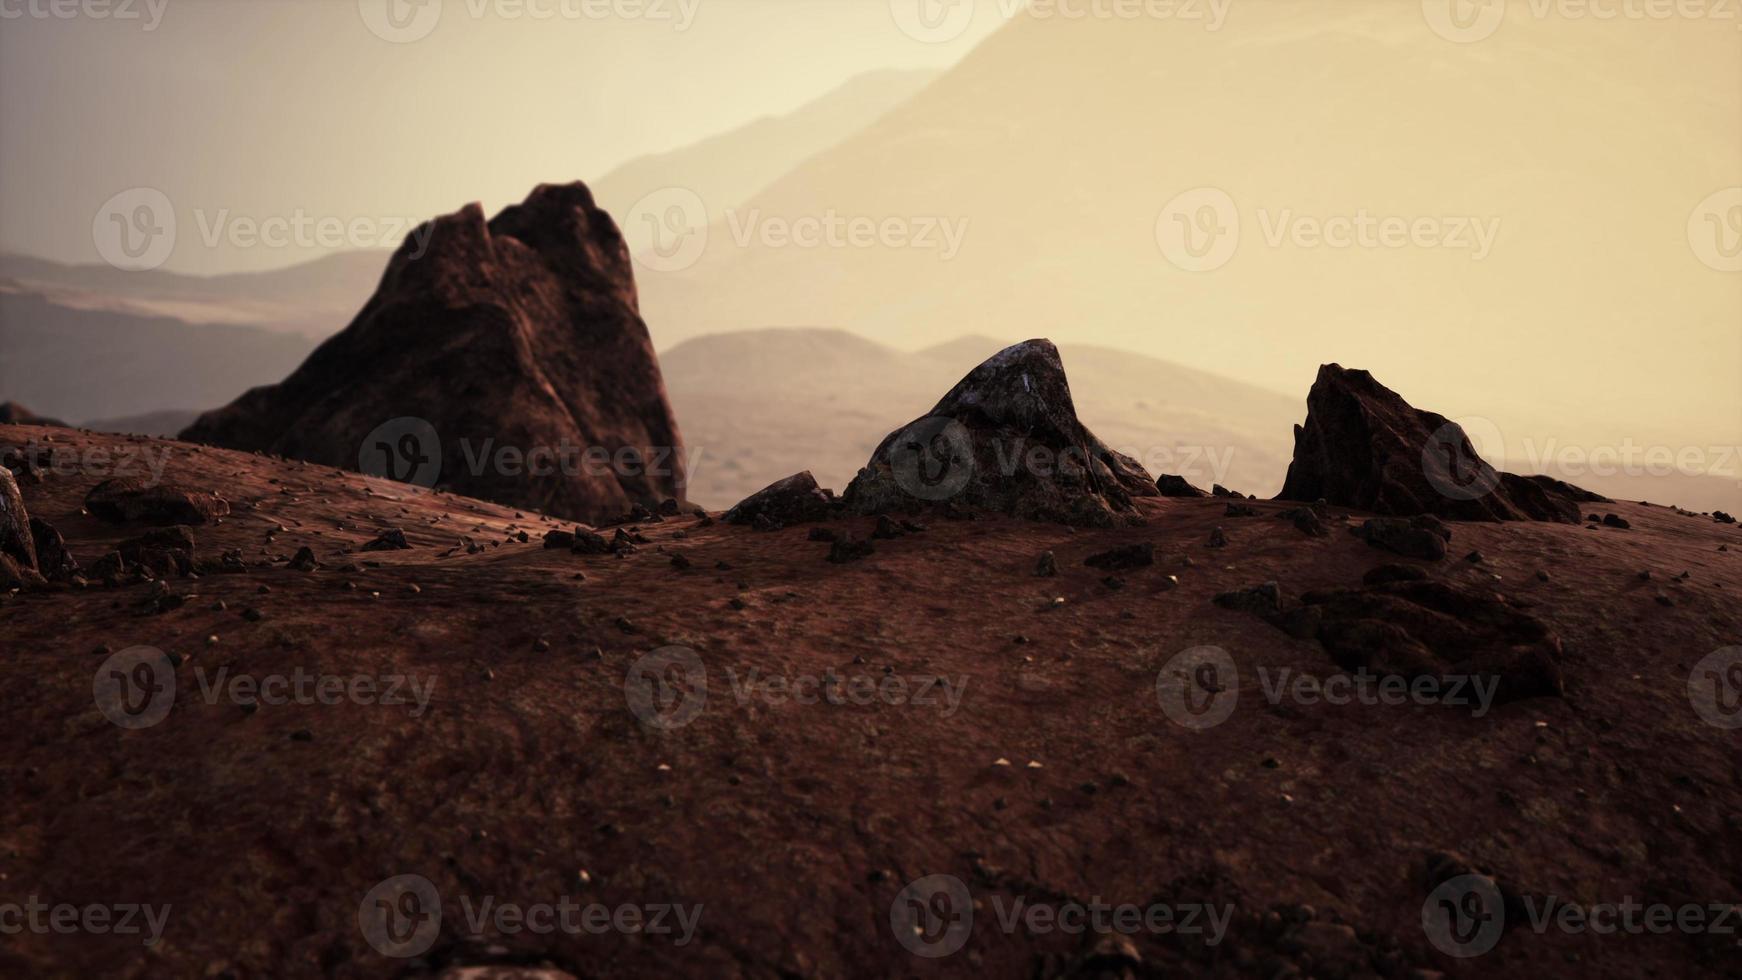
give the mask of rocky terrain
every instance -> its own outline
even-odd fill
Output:
[[[0,426],[8,472],[0,544],[12,590],[1,599],[0,706],[19,738],[0,766],[10,819],[0,833],[0,901],[139,903],[161,915],[158,938],[25,931],[0,946],[0,972],[45,976],[1252,976],[1735,976],[1736,937],[1712,931],[1614,936],[1531,924],[1542,902],[1731,906],[1742,892],[1742,753],[1723,651],[1742,637],[1742,532],[1724,516],[1632,503],[1591,503],[1579,521],[1443,519],[1321,500],[1255,501],[1230,490],[1164,497],[1117,460],[1091,479],[981,472],[987,441],[1021,430],[1100,459],[1049,344],[1033,341],[991,359],[938,405],[963,416],[969,454],[931,440],[910,449],[918,467],[956,460],[971,473],[957,500],[829,493],[803,473],[723,516],[644,509],[597,527],[281,456],[34,426]],[[477,918],[481,902],[689,910],[691,928],[532,931],[519,919]],[[1113,904],[1200,912],[1219,925],[1086,933],[1008,911],[1018,902],[1053,910]],[[1484,935],[1433,925],[1437,889],[1473,881],[1493,890],[1503,930],[1462,958]],[[1406,699],[1327,698],[1339,680],[1408,680]],[[871,483],[904,443],[892,438],[860,476]],[[1399,472],[1343,455],[1352,472]]]
[[[376,293],[349,327],[324,343],[281,384],[254,389],[230,405],[204,415],[182,434],[186,440],[284,455],[443,487],[575,519],[595,520],[686,495],[683,448],[646,326],[640,319],[628,252],[613,220],[596,207],[586,186],[544,185],[488,222],[475,203],[420,230],[395,254]]]

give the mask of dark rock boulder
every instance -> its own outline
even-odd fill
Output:
[[[1181,476],[1165,474],[1158,477],[1156,482],[1158,491],[1162,497],[1177,498],[1201,498],[1209,496],[1207,492],[1191,484]]]
[[[366,552],[371,552],[397,550],[409,550],[411,546],[406,539],[404,531],[399,528],[389,528],[380,532],[375,539],[363,545],[360,550]]]
[[[726,513],[723,519],[728,524],[760,526],[772,529],[828,519],[835,507],[835,497],[832,491],[820,488],[810,472],[804,471],[780,480],[746,498]]]
[[[0,553],[10,557],[21,569],[32,570],[37,569],[37,555],[29,517],[17,482],[10,470],[0,468]]]
[[[1439,561],[1446,557],[1451,531],[1436,519],[1425,514],[1410,519],[1394,518],[1378,518],[1366,520],[1360,527],[1352,529],[1354,534],[1372,546],[1405,556],[1430,561]]]
[[[1049,340],[1031,340],[1005,349],[971,371],[925,416],[886,437],[843,496],[850,510],[866,514],[915,511],[950,506],[1002,513],[1024,519],[1103,527],[1134,513],[1133,498],[1160,496],[1156,484],[1137,462],[1111,450],[1079,421],[1059,352]]]
[[[118,478],[101,482],[86,494],[85,505],[91,514],[107,521],[156,525],[200,525],[212,522],[230,513],[229,503],[217,494],[169,484],[151,485],[138,479]]]
[[[120,543],[116,550],[127,565],[143,568],[159,578],[165,578],[173,574],[185,576],[195,569],[196,543],[191,528],[184,526],[174,526],[155,530]]]
[[[582,184],[538,186],[525,201],[487,221],[476,203],[419,228],[391,259],[377,291],[347,328],[324,343],[282,383],[254,389],[230,405],[201,416],[181,438],[349,468],[576,520],[601,522],[638,504],[651,508],[686,495],[683,446],[647,328],[640,316],[629,256],[618,228]]]
[[[1264,616],[1273,616],[1282,612],[1282,592],[1277,582],[1267,582],[1259,585],[1240,590],[1220,593],[1212,600],[1216,606],[1236,611],[1242,611]]]
[[[1415,409],[1365,371],[1322,365],[1309,396],[1306,424],[1296,427],[1294,455],[1279,500],[1324,500],[1378,514],[1404,516],[1426,513],[1457,520],[1533,520],[1576,523],[1579,517],[1578,501],[1596,496],[1551,479],[1500,473],[1478,456],[1462,427],[1437,414]]]
[[[61,534],[47,522],[32,516],[29,522],[33,543],[37,557],[37,571],[50,581],[68,581],[80,574],[80,566],[68,549]]]
[[[858,540],[846,537],[841,537],[832,543],[827,559],[831,563],[844,564],[864,559],[872,555],[875,549],[872,540]]]
[[[1301,596],[1302,604],[1320,609],[1322,615],[1317,637],[1339,667],[1349,671],[1365,670],[1384,675],[1484,678],[1496,680],[1500,700],[1561,694],[1563,685],[1560,667],[1561,641],[1544,622],[1511,605],[1500,594],[1429,580],[1399,580],[1360,589],[1313,592]]]
[[[1084,564],[1088,567],[1111,571],[1136,569],[1153,565],[1155,546],[1151,543],[1135,543],[1092,555],[1084,560]]]

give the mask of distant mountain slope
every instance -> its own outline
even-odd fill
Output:
[[[1725,20],[1534,17],[1524,4],[1507,5],[1505,27],[1479,43],[1460,45],[1435,34],[1419,3],[1274,1],[1234,6],[1217,32],[1182,17],[1016,17],[933,83],[853,137],[805,162],[707,230],[707,249],[693,266],[640,276],[644,312],[662,345],[714,331],[826,322],[902,348],[974,330],[1131,349],[1303,395],[1320,363],[1339,360],[1379,371],[1427,404],[1458,404],[1511,425],[1539,422],[1545,408],[1560,440],[1602,445],[1625,436],[1733,445],[1742,435],[1742,388],[1735,384],[1742,291],[1689,247],[1690,214],[1742,171],[1735,124],[1742,106],[1742,36]],[[897,223],[915,245],[796,244],[777,224],[831,216]],[[1332,246],[1343,226],[1385,218],[1427,222],[1430,246]],[[1192,272],[1163,253],[1157,231],[1176,233],[1189,220],[1194,244],[1237,242],[1226,266]],[[1233,207],[1224,215],[1210,196],[1168,206],[1197,187],[1224,192]],[[954,255],[934,229],[944,221],[966,230]],[[1665,397],[1654,379],[1675,378],[1685,397]]]
[[[682,148],[632,159],[592,184],[597,202],[618,220],[633,251],[646,247],[652,241],[651,230],[627,219],[634,205],[649,193],[673,186],[696,192],[711,211],[739,207],[761,189],[808,158],[854,135],[932,81],[938,73],[927,70],[884,70],[858,76],[787,115],[769,116]]]
[[[66,306],[15,287],[0,287],[0,395],[18,401],[43,414],[73,421],[97,417],[134,415],[179,406],[216,406],[257,385],[278,380],[296,367],[315,345],[310,338],[241,326],[191,324],[178,319]]]
[[[161,270],[126,272],[103,265],[71,265],[18,255],[0,255],[0,278],[14,280],[23,291],[38,293],[65,307],[144,317],[169,317],[192,323],[248,325],[275,332],[299,334],[319,339],[344,326],[378,283],[390,253],[384,250],[341,253],[278,270],[205,277],[182,275]]]
[[[660,360],[692,454],[691,495],[698,503],[723,507],[783,476],[808,468],[825,484],[841,490],[888,431],[889,418],[915,418],[972,368],[1013,340],[967,337],[916,353],[901,352],[837,329],[771,329],[695,338],[666,351]],[[1206,485],[1220,481],[1260,495],[1279,488],[1291,446],[1291,426],[1304,415],[1304,401],[1125,351],[1064,343],[1061,352],[1081,418],[1111,446],[1134,457],[1153,472],[1181,473]]]

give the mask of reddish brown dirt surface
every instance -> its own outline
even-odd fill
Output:
[[[145,903],[171,907],[161,941],[147,949],[137,936],[16,933],[0,942],[0,974],[11,976],[401,976],[517,961],[581,976],[1088,976],[1093,937],[999,927],[999,902],[1230,903],[1237,908],[1226,939],[1139,933],[1107,975],[1277,975],[1736,976],[1736,936],[1540,934],[1516,923],[1491,953],[1461,962],[1434,950],[1421,925],[1427,855],[1451,850],[1522,893],[1578,902],[1734,903],[1742,899],[1742,731],[1708,725],[1690,703],[1689,672],[1709,653],[1742,640],[1742,532],[1659,506],[1609,504],[1633,529],[1526,523],[1453,525],[1452,556],[1431,573],[1523,599],[1562,636],[1567,696],[1501,705],[1482,717],[1448,705],[1329,705],[1267,700],[1258,672],[1336,673],[1320,647],[1210,602],[1217,593],[1273,579],[1288,593],[1350,585],[1391,557],[1353,538],[1338,513],[1327,538],[1309,538],[1271,517],[1225,518],[1223,500],[1138,500],[1147,527],[1083,531],[998,518],[932,522],[855,563],[832,565],[806,525],[768,533],[681,517],[640,527],[648,542],[626,559],[542,549],[537,515],[293,462],[158,441],[0,425],[0,447],[51,434],[62,453],[136,446],[170,451],[167,478],[226,496],[232,515],[195,532],[201,559],[233,547],[273,565],[170,583],[195,599],[168,613],[141,613],[150,584],[17,594],[0,599],[0,707],[13,743],[0,759],[0,903]],[[653,935],[469,935],[461,900],[701,904],[693,941]],[[357,703],[242,707],[203,698],[195,671],[416,676],[435,682],[429,708]],[[768,675],[966,678],[958,711],[939,704],[809,704],[736,697],[727,671]],[[104,719],[91,693],[104,654],[138,644],[179,655],[177,700],[162,724],[126,731]],[[445,898],[441,937],[421,959],[387,959],[365,942],[357,911],[373,885],[403,873],[426,876]],[[960,877],[978,904],[964,949],[940,960],[915,957],[894,938],[889,909],[906,882],[934,873]],[[692,724],[666,732],[643,725],[627,706],[624,680],[636,658],[669,643],[694,649],[708,669],[708,700]],[[1201,644],[1224,648],[1240,669],[1237,707],[1223,724],[1196,732],[1172,722],[1157,698],[1156,674],[1175,653]],[[79,512],[99,473],[58,473],[22,487],[30,512],[51,522],[86,565],[139,529],[104,524]],[[1084,557],[1133,540],[1155,543],[1158,560],[1111,591]],[[412,550],[355,553],[386,526],[403,527]],[[306,544],[327,568],[297,573],[282,561]],[[875,522],[854,517],[825,525],[864,538]],[[1044,550],[1057,553],[1059,578],[1033,576]],[[486,549],[439,557],[468,533]],[[1213,527],[1226,529],[1228,548],[1204,547]]]

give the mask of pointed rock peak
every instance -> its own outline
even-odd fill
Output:
[[[1546,481],[1499,472],[1479,455],[1462,426],[1435,413],[1416,409],[1367,372],[1329,364],[1322,366],[1309,394],[1306,424],[1296,427],[1294,455],[1279,499],[1327,502],[1380,514],[1403,516],[1429,514],[1456,520],[1530,520],[1578,522],[1578,498],[1587,492]]]
[[[1133,497],[1159,495],[1153,481],[1137,462],[1111,450],[1079,422],[1060,355],[1050,340],[1036,339],[1006,348],[971,371],[926,415],[886,438],[843,495],[849,508],[861,513],[911,512],[941,506],[988,510],[1024,518],[1094,526],[1112,525],[1116,515],[1131,513]]]
[[[682,443],[646,326],[639,316],[630,258],[613,220],[596,206],[585,185],[544,185],[488,222],[476,203],[419,227],[395,255],[376,293],[348,327],[324,343],[283,383],[253,390],[225,408],[203,415],[182,438],[341,466],[589,523],[684,496],[686,481]]]
[[[746,498],[725,514],[723,519],[726,523],[751,525],[766,529],[775,529],[799,523],[827,520],[835,506],[835,494],[830,490],[820,488],[810,471],[804,471],[778,481]]]
[[[975,415],[990,423],[1042,428],[1075,441],[1081,432],[1063,363],[1056,346],[1048,339],[1034,339],[1005,348],[972,370],[933,409],[932,415]]]

